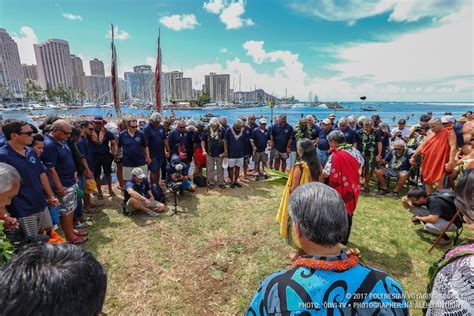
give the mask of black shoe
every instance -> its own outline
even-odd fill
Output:
[[[238,182],[236,182],[234,183],[235,187],[240,188],[243,186]]]
[[[214,184],[209,184],[208,187],[210,189],[214,189]]]
[[[255,181],[259,181],[260,179],[259,175],[256,175],[255,177]]]
[[[393,199],[398,200],[400,197],[398,192],[393,192],[392,197]]]
[[[235,188],[235,184],[233,183],[231,183],[230,186],[230,188],[234,189]]]
[[[219,184],[219,186],[218,184],[219,188],[223,189],[227,189],[226,188],[225,184]]]
[[[377,194],[380,195],[384,195],[390,192],[386,189],[382,189],[378,191]]]

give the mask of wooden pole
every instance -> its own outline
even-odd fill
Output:
[[[438,237],[432,245],[428,252],[429,253],[431,252],[438,243],[439,241],[449,228],[454,222],[460,214],[459,214],[458,210],[456,213],[440,235]]]

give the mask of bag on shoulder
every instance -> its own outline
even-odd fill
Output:
[[[199,187],[206,187],[206,179],[203,175],[199,174],[195,174],[193,178],[193,182]]]

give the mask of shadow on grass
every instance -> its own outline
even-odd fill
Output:
[[[102,231],[103,228],[120,227],[121,225],[117,223],[111,223],[108,215],[102,211],[100,211],[95,215],[94,224],[88,231],[89,235],[88,233],[89,238],[88,242],[83,246],[94,253],[98,253],[99,247],[102,248],[107,244],[114,240],[113,239],[105,236]]]
[[[391,239],[387,241],[397,249],[397,253],[394,255],[390,255],[386,253],[375,251],[374,249],[361,245],[355,244],[349,241],[349,248],[356,248],[362,253],[361,259],[362,263],[372,267],[385,267],[386,271],[383,271],[390,275],[397,276],[405,276],[413,272],[413,264],[408,252],[404,251],[404,247],[400,245],[398,241],[394,239]]]

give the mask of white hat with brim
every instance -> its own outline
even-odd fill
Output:
[[[132,176],[135,176],[141,179],[143,179],[147,177],[146,175],[141,168],[133,168],[131,172]]]
[[[259,121],[260,124],[267,124],[267,120],[265,118],[261,118]]]

